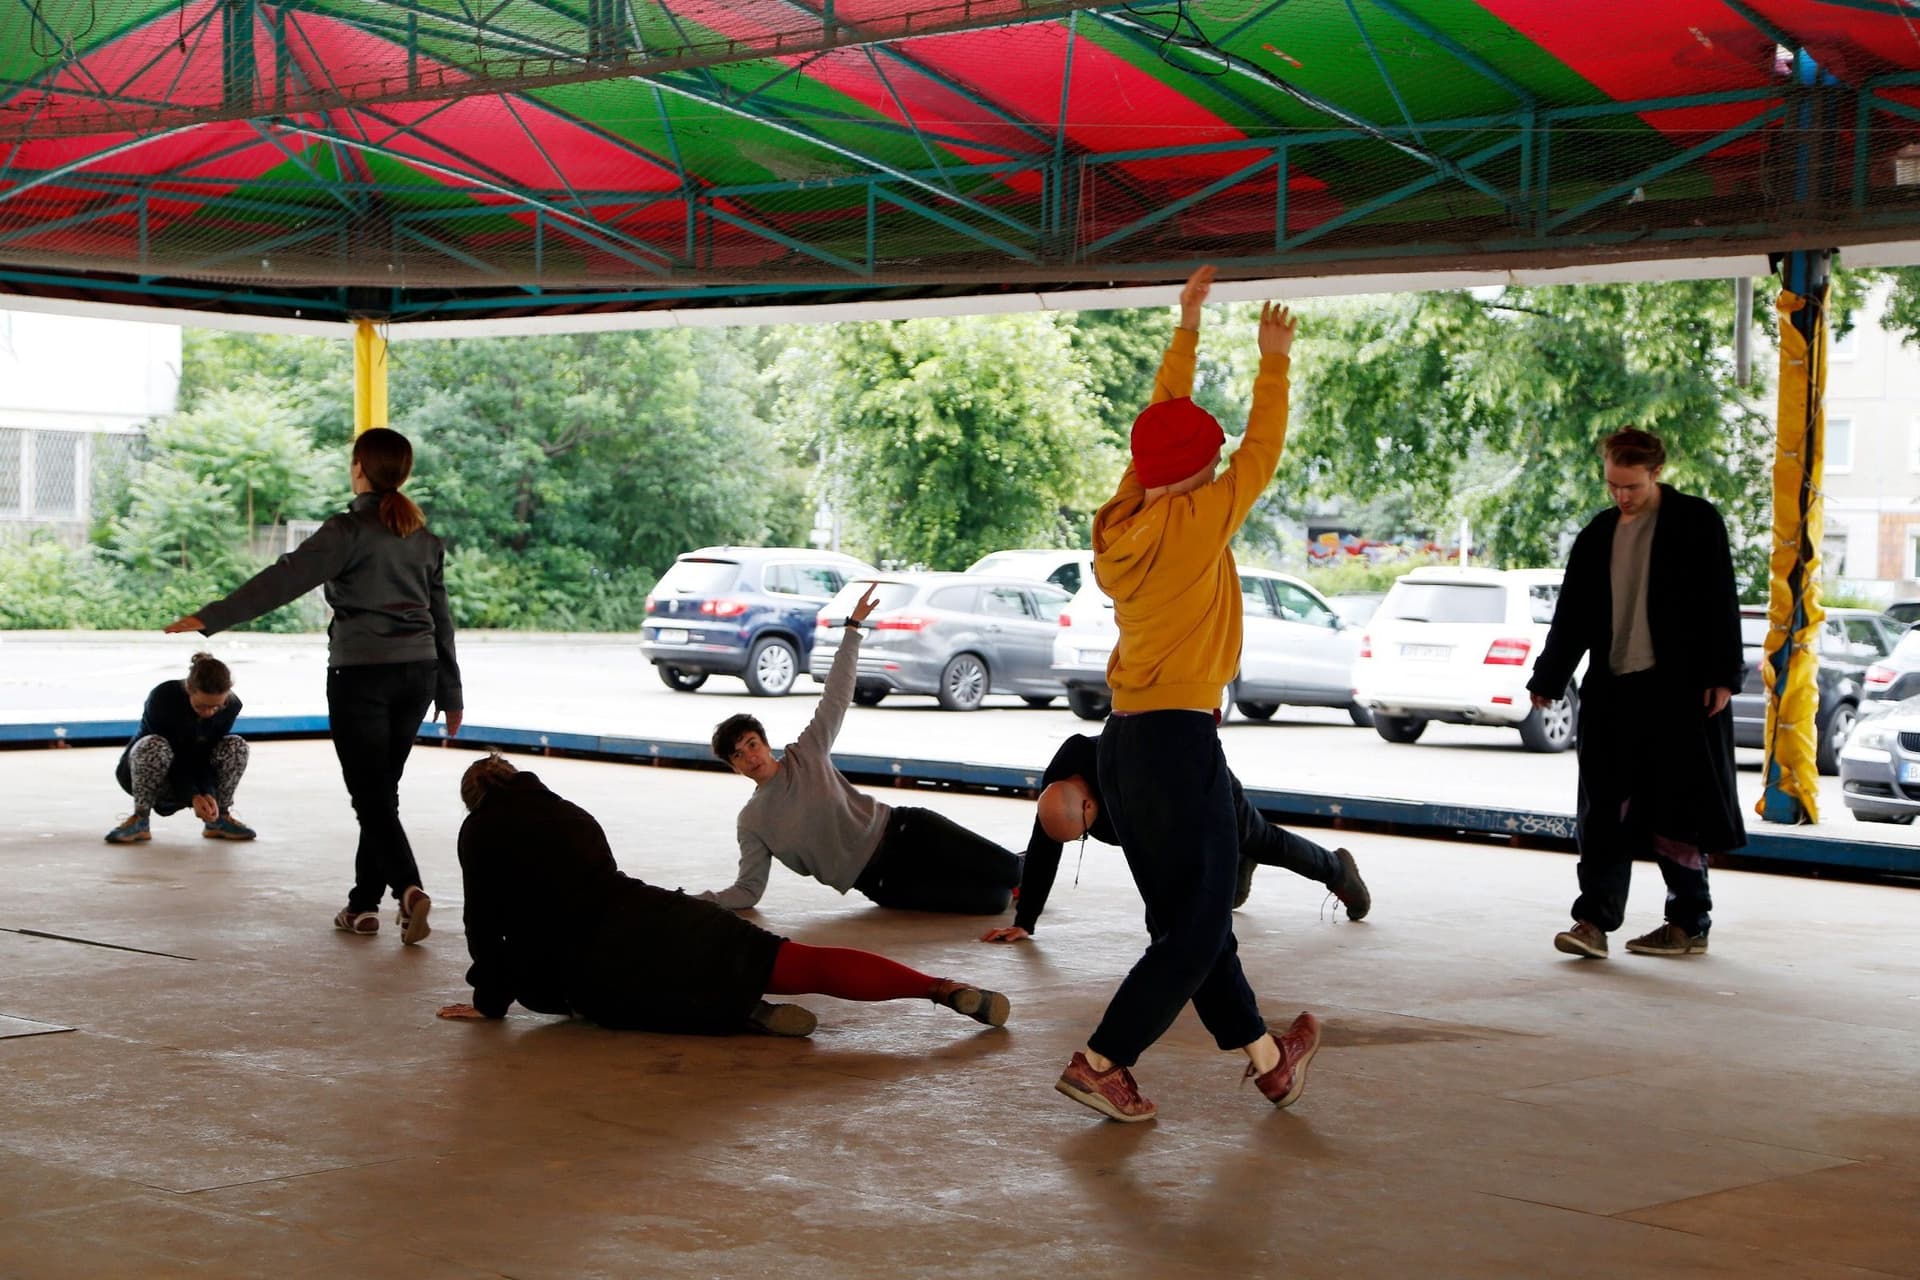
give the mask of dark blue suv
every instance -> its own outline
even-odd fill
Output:
[[[681,555],[654,587],[647,600],[641,648],[668,687],[682,692],[698,689],[711,674],[739,676],[755,696],[778,696],[788,693],[799,674],[807,670],[818,611],[849,579],[875,573],[874,567],[846,555],[802,548],[709,547]]]

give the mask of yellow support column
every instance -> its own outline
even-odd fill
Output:
[[[1765,821],[1787,823],[1818,822],[1818,769],[1819,695],[1814,647],[1825,615],[1820,602],[1825,371],[1827,338],[1826,309],[1829,294],[1826,254],[1790,253],[1781,273],[1788,285],[1778,296],[1780,354],[1779,407],[1773,482],[1773,542],[1770,560],[1769,622],[1762,672],[1768,691],[1766,723],[1766,786],[1754,809]]]
[[[386,427],[388,420],[387,345],[374,320],[366,318],[355,319],[354,352],[354,430],[356,436],[374,427]]]

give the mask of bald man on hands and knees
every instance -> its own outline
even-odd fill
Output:
[[[1098,789],[1097,738],[1074,734],[1064,741],[1044,772],[1012,925],[988,930],[982,941],[1013,942],[1031,938],[1050,895],[1064,844],[1088,837],[1116,846],[1120,839],[1105,816]],[[1233,906],[1242,906],[1250,895],[1254,871],[1261,865],[1279,867],[1322,884],[1344,905],[1351,921],[1364,919],[1372,900],[1351,853],[1345,848],[1330,850],[1271,823],[1248,801],[1238,780],[1230,776],[1240,847],[1239,876]]]

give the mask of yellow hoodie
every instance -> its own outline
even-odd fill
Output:
[[[1269,354],[1260,360],[1245,435],[1223,475],[1192,492],[1149,500],[1130,463],[1114,495],[1098,512],[1093,525],[1094,571],[1101,588],[1114,600],[1119,639],[1107,666],[1115,712],[1219,708],[1224,686],[1237,674],[1242,638],[1241,590],[1229,543],[1277,469],[1287,430],[1289,357]],[[1191,394],[1198,331],[1177,328],[1157,375],[1152,402]]]

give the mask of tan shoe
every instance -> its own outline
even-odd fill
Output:
[[[1607,959],[1608,945],[1606,934],[1596,926],[1584,921],[1578,921],[1572,928],[1555,935],[1554,946],[1561,952],[1585,958]]]

